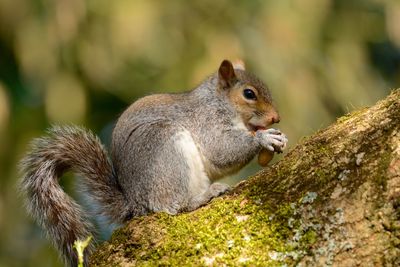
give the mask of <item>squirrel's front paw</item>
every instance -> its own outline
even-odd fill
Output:
[[[256,133],[256,137],[261,146],[272,152],[274,152],[281,153],[286,146],[288,140],[285,134],[284,134],[280,131],[276,129],[272,129],[262,130],[258,130]]]

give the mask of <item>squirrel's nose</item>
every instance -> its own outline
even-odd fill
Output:
[[[278,114],[275,114],[271,116],[271,122],[274,123],[279,123],[280,122],[280,118]]]

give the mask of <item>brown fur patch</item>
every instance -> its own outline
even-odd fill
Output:
[[[240,115],[246,126],[250,129],[248,124],[250,119],[256,116],[258,121],[265,126],[271,125],[272,117],[277,117],[278,113],[272,103],[269,102],[256,87],[246,84],[242,84],[231,89],[228,96],[230,100],[234,105],[236,109]],[[254,100],[247,100],[243,95],[243,91],[247,88],[252,90],[255,92],[257,99],[253,101]]]
[[[162,105],[166,105],[174,103],[180,96],[179,95],[167,94],[156,94],[152,95],[146,96],[138,100],[129,106],[128,110],[131,112],[144,109],[144,108],[153,106]]]

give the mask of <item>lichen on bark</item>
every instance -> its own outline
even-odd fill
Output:
[[[280,266],[284,265],[293,266],[364,266],[371,265],[400,266],[400,89],[396,89],[386,98],[370,108],[366,108],[344,116],[331,126],[301,141],[280,161],[241,183],[229,194],[214,200],[208,205],[193,212],[172,216],[160,213],[134,219],[113,234],[111,240],[102,244],[91,258],[91,266],[151,266],[156,265],[179,266]]]

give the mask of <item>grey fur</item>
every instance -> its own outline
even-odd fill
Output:
[[[112,141],[112,164],[97,137],[87,131],[77,127],[53,127],[47,137],[36,139],[33,143],[32,151],[25,157],[21,164],[24,175],[21,188],[26,195],[28,211],[36,218],[70,265],[76,264],[76,255],[72,248],[73,240],[86,238],[92,231],[92,226],[77,205],[60,188],[58,180],[64,171],[71,169],[80,174],[88,195],[92,196],[100,205],[101,213],[109,217],[111,222],[123,222],[133,217],[161,211],[173,214],[183,211],[192,211],[230,189],[228,185],[213,182],[217,179],[237,171],[245,165],[264,147],[271,150],[279,150],[285,146],[287,139],[277,130],[258,131],[255,135],[235,124],[241,115],[229,97],[229,89],[225,84],[250,84],[259,91],[259,95],[268,103],[272,101],[269,91],[260,80],[244,71],[236,69],[233,77],[228,67],[225,74],[231,78],[228,82],[222,83],[218,74],[214,74],[193,90],[188,93],[156,95],[146,97],[132,104],[120,117],[113,132]],[[92,247],[86,252],[86,261],[91,252]]]

